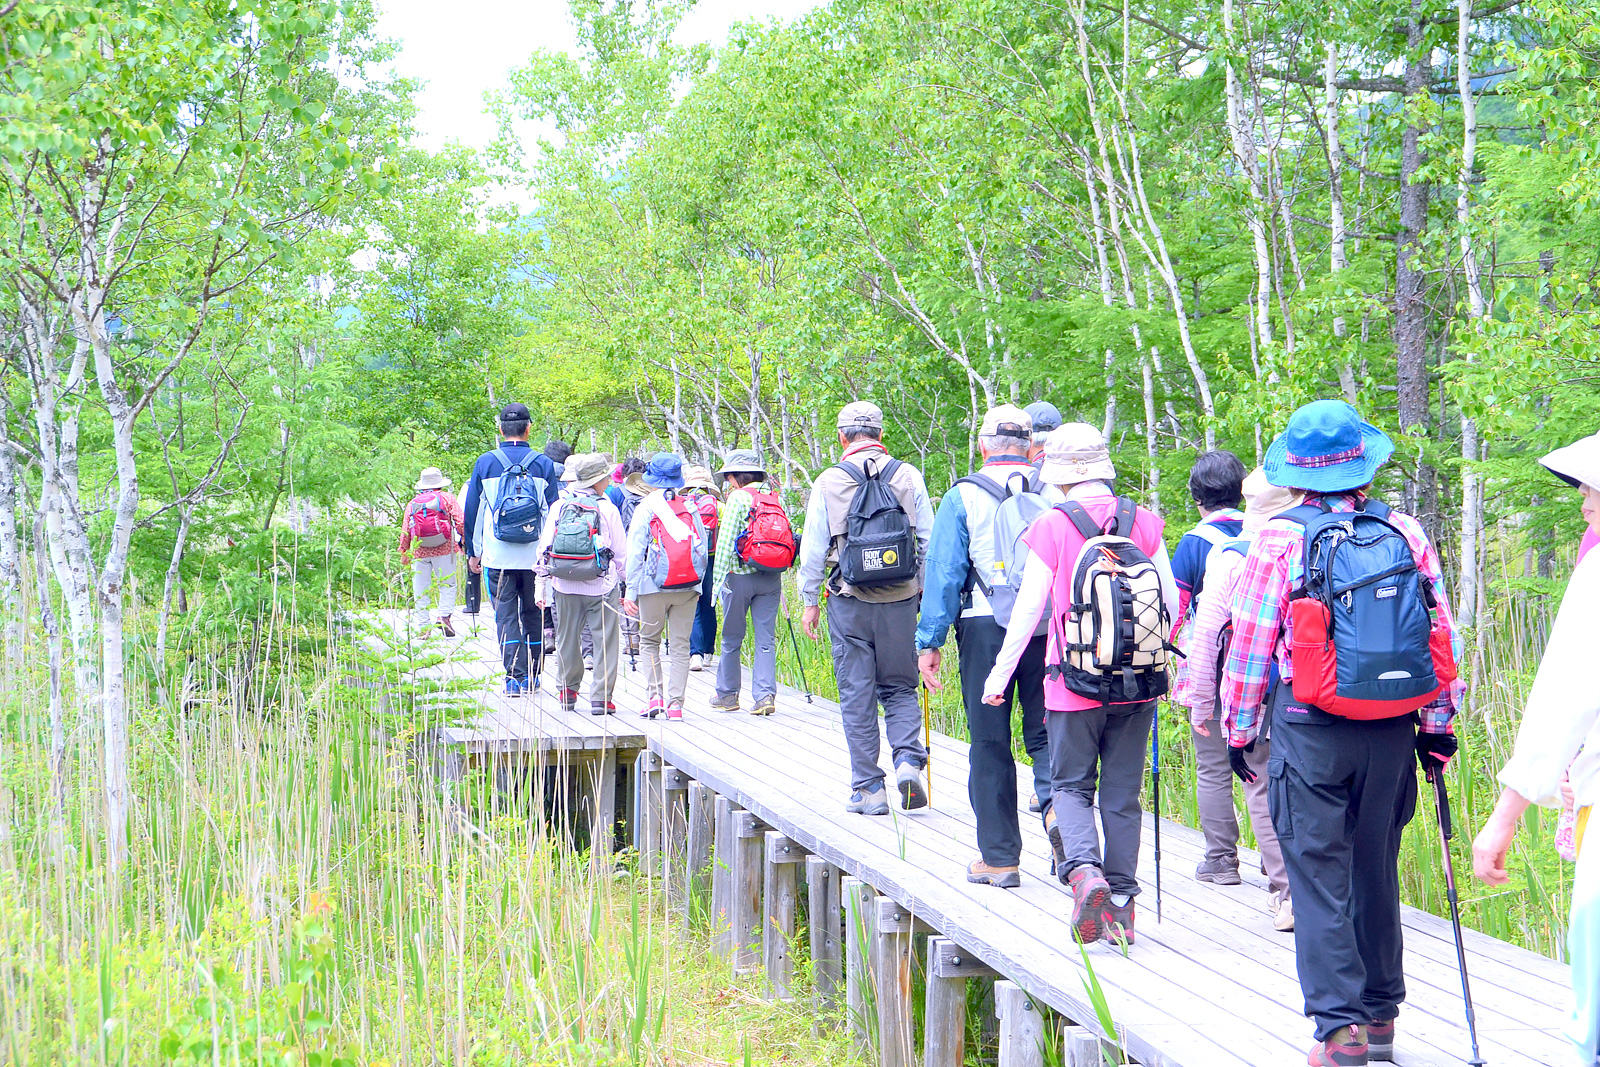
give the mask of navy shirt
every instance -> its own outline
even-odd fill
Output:
[[[1236,509],[1219,509],[1181,539],[1172,556],[1172,568],[1180,598],[1180,613],[1186,618],[1193,599],[1202,589],[1207,558],[1214,545],[1240,536],[1242,529],[1242,516]],[[1202,526],[1215,528],[1208,535],[1200,531]]]

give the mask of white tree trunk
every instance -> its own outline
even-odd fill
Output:
[[[1324,73],[1324,113],[1329,172],[1330,219],[1330,271],[1336,274],[1348,267],[1345,207],[1343,193],[1343,151],[1339,129],[1339,92],[1337,86],[1337,55],[1335,45],[1330,41],[1325,48]],[[1352,366],[1346,359],[1339,367],[1341,390],[1347,402],[1354,404],[1357,399],[1357,387]],[[1347,326],[1343,314],[1337,314],[1333,321],[1333,333],[1341,341],[1347,337]]]
[[[1272,270],[1265,223],[1265,198],[1260,170],[1258,150],[1253,133],[1253,121],[1247,121],[1243,88],[1235,69],[1231,53],[1236,46],[1232,0],[1223,0],[1222,8],[1226,47],[1230,54],[1225,66],[1226,122],[1235,159],[1247,181],[1250,204],[1245,216],[1251,235],[1257,275],[1257,284],[1253,318],[1259,344],[1263,351],[1272,347],[1273,336],[1270,318],[1270,295],[1272,291]]]
[[[6,671],[5,684],[8,689],[15,680],[23,664],[24,650],[22,557],[19,544],[17,519],[21,501],[20,484],[9,432],[9,404],[0,401],[0,612],[4,613],[3,636]]]
[[[1471,189],[1478,133],[1475,98],[1471,82],[1469,40],[1472,21],[1472,0],[1458,0],[1457,80],[1463,115],[1463,142],[1457,205],[1457,223],[1468,296],[1469,324],[1474,344],[1488,308],[1471,233]],[[1461,418],[1462,437],[1462,506],[1460,556],[1461,586],[1457,612],[1462,626],[1473,626],[1479,622],[1476,615],[1481,580],[1478,547],[1482,508],[1481,476],[1475,465],[1478,460],[1478,434],[1475,422],[1464,414]],[[1476,358],[1475,348],[1469,346],[1464,357],[1470,362]]]

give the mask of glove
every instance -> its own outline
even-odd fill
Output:
[[[1245,755],[1254,751],[1255,743],[1253,739],[1242,746],[1236,747],[1230,745],[1228,752],[1229,765],[1235,775],[1246,785],[1253,784],[1258,777],[1245,760]]]
[[[1459,739],[1452,733],[1433,733],[1419,732],[1416,738],[1415,749],[1417,758],[1428,781],[1432,782],[1436,772],[1444,767],[1456,754],[1459,748]]]

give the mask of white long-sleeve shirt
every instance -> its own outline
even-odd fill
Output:
[[[1513,755],[1498,775],[1501,784],[1534,803],[1551,808],[1560,806],[1560,782],[1567,772],[1578,808],[1600,802],[1600,681],[1591,658],[1600,639],[1600,552],[1590,552],[1577,566],[1565,592],[1522,714]]]

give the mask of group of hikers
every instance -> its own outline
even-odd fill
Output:
[[[1019,887],[1022,839],[1012,714],[1032,763],[1033,797],[1079,939],[1134,944],[1143,780],[1160,698],[1189,709],[1205,853],[1195,877],[1224,886],[1241,883],[1233,779],[1241,781],[1278,931],[1294,932],[1298,973],[1316,1037],[1310,1067],[1350,1067],[1393,1059],[1397,1015],[1405,996],[1398,866],[1401,837],[1419,801],[1414,759],[1431,784],[1458,750],[1453,724],[1465,690],[1455,667],[1460,648],[1437,553],[1418,521],[1371,496],[1371,484],[1395,445],[1345,401],[1323,400],[1300,407],[1251,473],[1231,452],[1210,450],[1196,460],[1187,483],[1200,519],[1167,554],[1164,519],[1115,489],[1116,472],[1100,429],[1064,420],[1049,402],[989,409],[976,430],[982,464],[932,504],[921,472],[885,449],[881,408],[856,400],[837,415],[840,460],[815,477],[798,538],[757,451],[733,451],[714,474],[670,453],[619,464],[553,442],[540,454],[528,446],[529,411],[515,403],[500,412],[500,444],[477,460],[460,507],[430,467],[407,510],[401,549],[414,554],[418,623],[429,624],[428,590],[441,588],[437,619],[449,635],[455,564],[438,564],[458,540],[472,571],[487,570],[510,697],[537,683],[546,611],[552,612],[561,706],[575,709],[585,668],[592,669],[589,711],[611,714],[625,624],[635,624],[648,678],[644,716],[682,719],[688,674],[710,650],[691,636],[706,608],[725,612],[713,709],[740,709],[742,644],[751,620],[754,714],[773,713],[782,574],[794,568],[806,636],[819,639],[825,605],[851,777],[847,811],[878,817],[891,811],[880,744],[886,738],[901,808],[929,804],[918,684],[940,690],[943,649],[953,628],[970,743],[969,790],[979,854],[966,869],[970,883]],[[1530,802],[1573,809],[1578,860],[1570,931],[1577,1009],[1570,1036],[1592,1064],[1600,1018],[1600,863],[1580,845],[1600,783],[1599,691],[1581,667],[1600,621],[1600,562],[1580,563],[1555,624],[1494,815],[1473,845],[1476,871],[1498,885],[1517,820]],[[1600,534],[1600,434],[1546,457],[1546,466],[1583,492],[1585,517]]]

